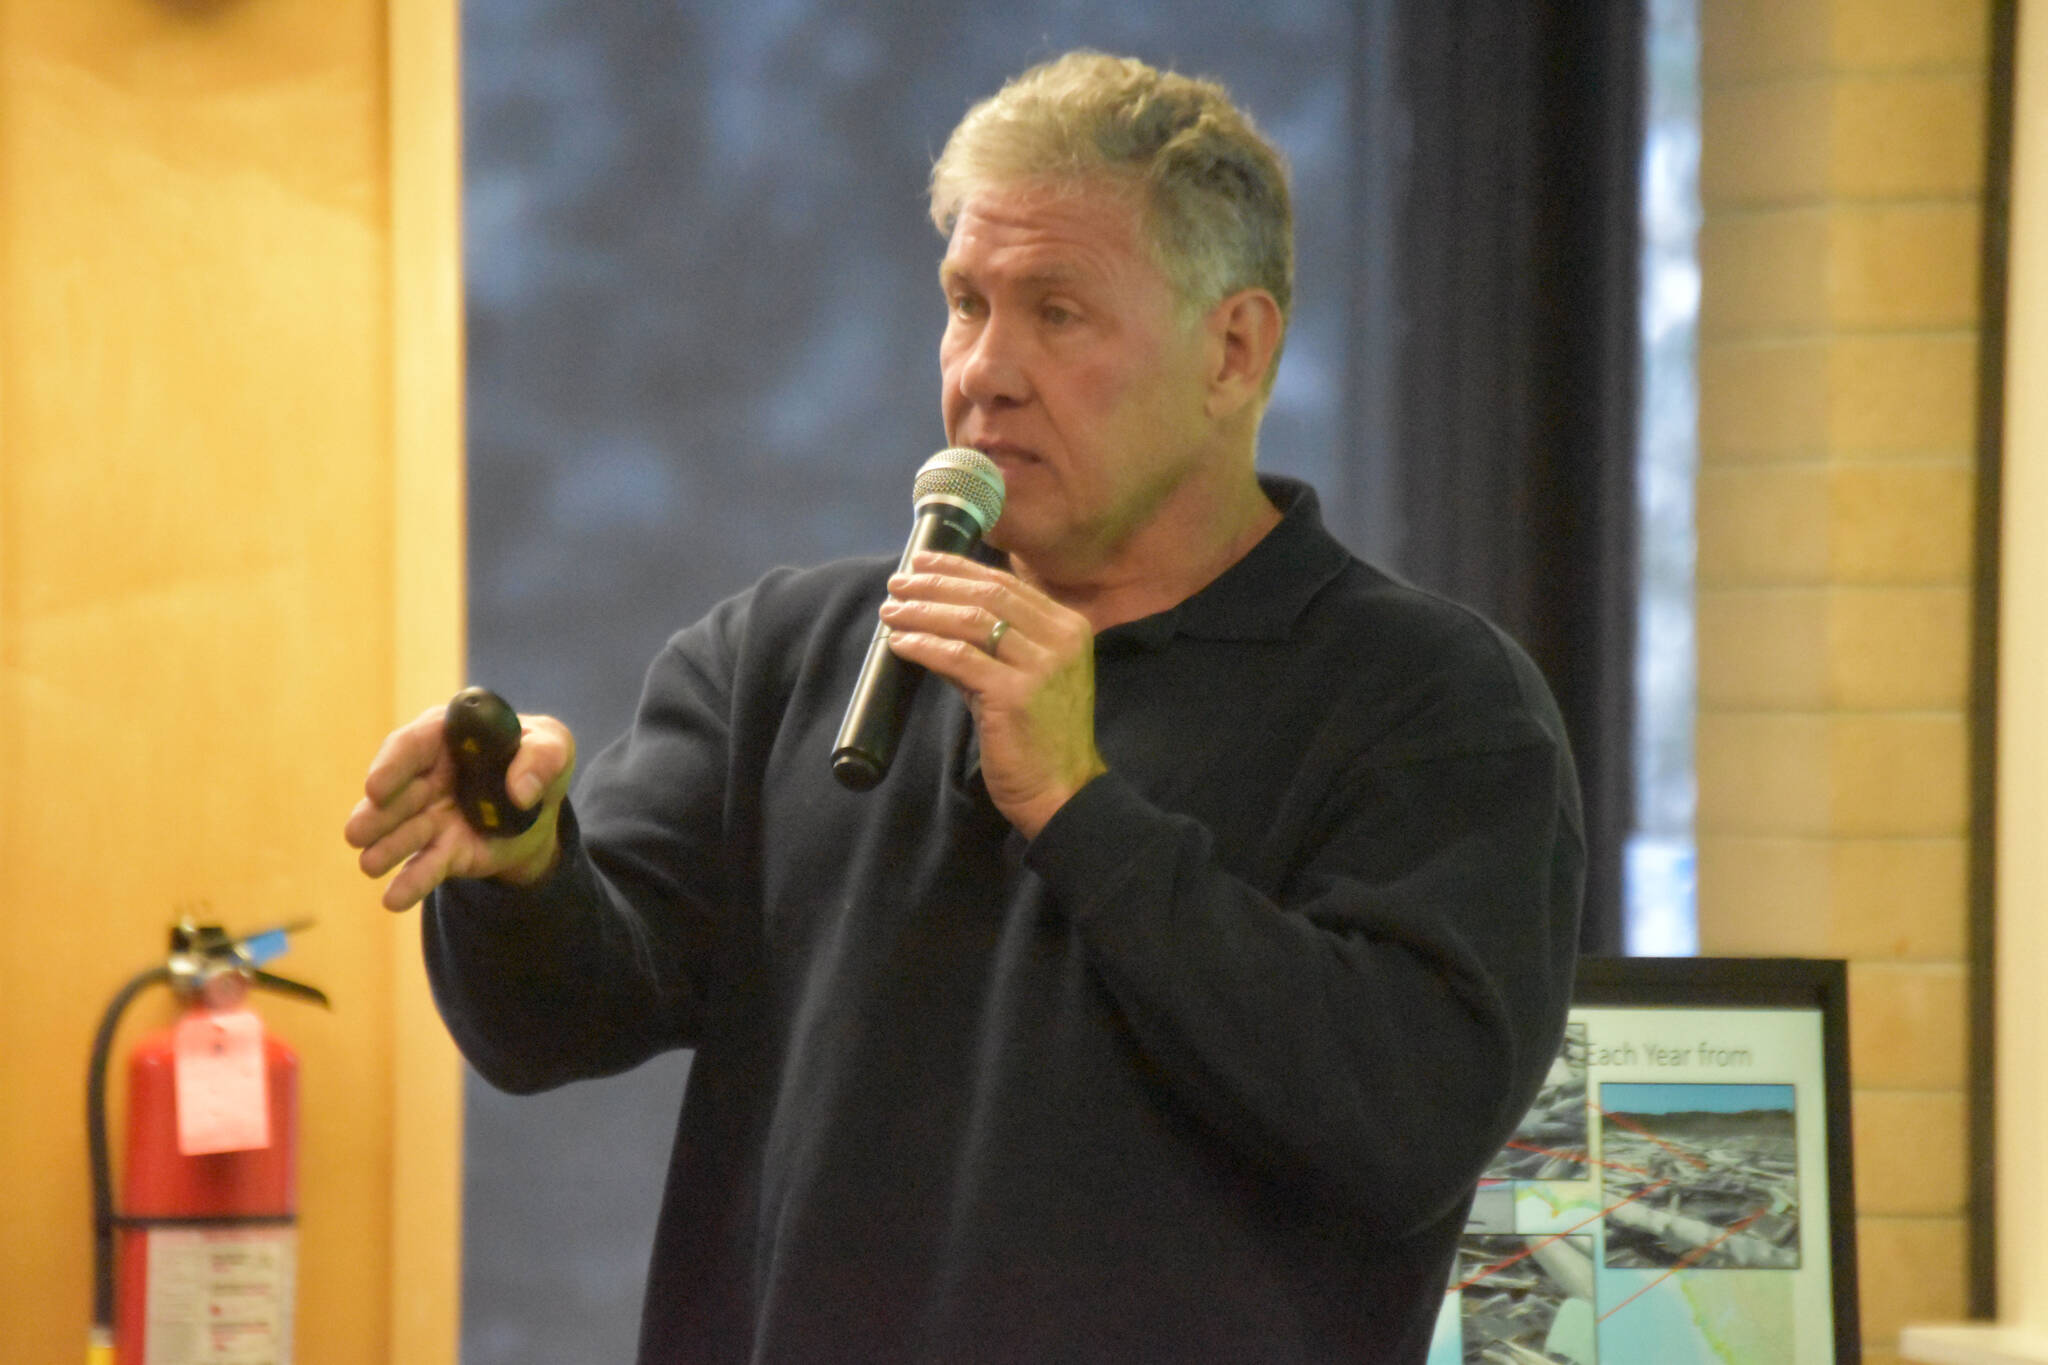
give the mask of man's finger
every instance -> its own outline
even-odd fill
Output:
[[[568,729],[550,716],[522,716],[523,730],[521,744],[506,772],[506,792],[520,809],[531,809],[548,789],[572,769],[575,755],[574,740]]]
[[[408,860],[386,887],[381,903],[389,910],[398,911],[413,908],[447,878],[453,855],[452,843],[443,837],[433,841]]]
[[[358,801],[344,827],[344,839],[350,846],[366,850],[446,793],[430,781],[417,779],[399,788],[381,805],[366,796]]]
[[[987,607],[891,598],[882,608],[881,615],[892,631],[907,630],[939,635],[975,645],[986,652],[998,621],[1004,622],[1002,657],[1012,663],[1029,656],[1033,648],[1026,629]]]
[[[911,565],[912,572],[928,572],[950,577],[991,582],[1015,583],[1019,581],[1008,571],[965,556],[930,550],[920,550],[913,555]]]
[[[1010,621],[1041,621],[1050,606],[1049,600],[1009,573],[959,556],[922,553],[914,557],[910,572],[894,574],[887,585],[896,598],[941,601],[957,605],[984,607]]]
[[[971,692],[983,693],[998,685],[1010,671],[976,645],[952,636],[913,630],[898,630],[892,627],[888,646],[898,657],[917,664]]]
[[[445,708],[432,708],[411,722],[388,734],[371,763],[365,782],[365,793],[374,804],[384,805],[411,780],[432,771],[442,757]]]
[[[447,812],[431,808],[417,813],[394,827],[363,850],[359,858],[359,866],[366,875],[373,878],[385,875],[427,846],[447,821]]]

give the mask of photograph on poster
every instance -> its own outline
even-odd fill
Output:
[[[1589,1235],[1548,1237],[1535,1244],[1519,1236],[1469,1235],[1461,1242],[1455,1276],[1463,1365],[1485,1365],[1492,1361],[1593,1360],[1597,1357],[1593,1238]]]
[[[1612,1206],[1607,1214],[1604,1263],[1610,1267],[1799,1268],[1795,1093],[1790,1085],[1660,1084],[1604,1085],[1600,1105],[1602,1167]]]

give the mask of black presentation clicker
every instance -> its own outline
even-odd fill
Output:
[[[539,815],[539,806],[523,810],[510,799],[506,784],[507,770],[521,743],[522,729],[517,713],[503,698],[488,689],[472,686],[458,693],[448,704],[445,723],[445,743],[456,769],[455,800],[468,822],[477,832],[491,838],[513,837],[531,827]]]

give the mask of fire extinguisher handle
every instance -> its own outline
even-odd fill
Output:
[[[331,1002],[326,994],[318,988],[259,969],[250,971],[251,982],[254,986],[277,993],[292,996],[331,1009]]]
[[[448,705],[443,739],[456,768],[455,800],[471,827],[487,838],[506,838],[522,833],[532,826],[540,811],[520,809],[510,798],[506,785],[506,773],[521,744],[522,728],[516,712],[503,698],[483,687],[470,687],[457,694]]]

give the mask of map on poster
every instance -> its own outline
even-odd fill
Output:
[[[1429,1357],[1430,1365],[1824,1365],[1835,1360],[1823,1023],[1817,1009],[1581,1006],[1573,1008],[1564,1044],[1530,1113],[1487,1173],[1476,1198]]]

